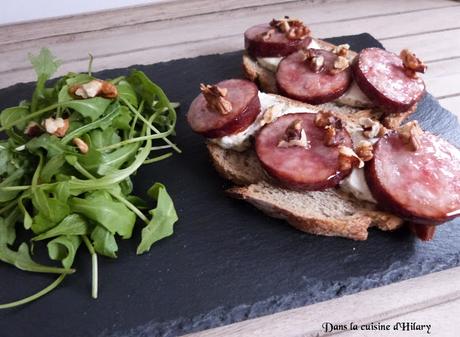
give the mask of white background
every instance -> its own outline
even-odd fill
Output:
[[[166,0],[5,0],[1,2],[2,7],[0,11],[0,25],[5,24],[53,17],[62,16],[109,9],[155,2],[163,2]]]

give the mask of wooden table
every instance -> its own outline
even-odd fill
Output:
[[[221,53],[242,49],[242,32],[250,25],[284,15],[300,17],[309,25],[315,37],[327,37],[368,32],[381,41],[388,50],[397,51],[407,47],[416,52],[430,66],[425,78],[429,90],[444,107],[460,116],[460,2],[441,0],[372,1],[360,0],[314,0],[302,1],[280,0],[233,0],[227,1],[192,0],[188,1],[166,1],[149,5],[47,20],[0,26],[0,88],[19,82],[32,81],[35,76],[27,59],[27,53],[47,45],[64,62],[58,75],[71,71],[84,71],[87,67],[88,51],[95,57],[94,70],[128,66],[134,64],[149,64],[161,61],[208,54]],[[431,336],[459,336],[460,326],[460,267],[329,301],[195,334],[192,336],[323,336],[322,321],[363,323],[375,321],[393,323],[399,321],[416,321],[423,324],[431,324]],[[420,333],[402,332],[338,332],[342,336],[426,336],[426,331]]]

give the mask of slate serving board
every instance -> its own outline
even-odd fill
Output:
[[[209,163],[203,139],[190,131],[185,122],[185,113],[201,82],[213,83],[230,77],[241,77],[241,51],[138,67],[164,88],[171,100],[180,102],[176,141],[184,154],[141,169],[135,179],[135,191],[141,194],[156,180],[165,183],[176,204],[180,220],[176,226],[174,236],[159,242],[147,255],[135,256],[135,247],[139,239],[139,227],[134,240],[120,243],[119,258],[115,261],[100,258],[100,284],[98,301],[90,299],[90,257],[84,252],[77,259],[77,273],[67,278],[61,287],[49,295],[29,305],[0,313],[0,336],[5,337],[95,336],[100,337],[174,336],[231,323],[325,300],[460,265],[460,221],[439,228],[433,241],[423,244],[404,229],[390,234],[371,229],[368,241],[359,242],[338,238],[318,237],[296,231],[282,221],[267,217],[248,204],[226,197],[223,190],[230,185],[217,175]],[[412,118],[419,120],[424,128],[443,136],[458,146],[460,142],[460,127],[452,114],[442,108],[431,95],[427,95]],[[0,263],[0,302],[15,300],[38,290],[53,281],[50,275],[32,275]],[[14,105],[21,99],[31,97],[32,84],[19,84],[0,91],[0,109]],[[349,43],[354,50],[382,45],[368,34],[329,39],[334,43]],[[118,69],[100,72],[102,78],[127,74],[130,69]]]

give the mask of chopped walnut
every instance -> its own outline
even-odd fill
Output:
[[[115,85],[107,81],[96,79],[93,80],[83,84],[74,85],[69,88],[69,93],[76,96],[86,99],[91,98],[98,96],[106,98],[116,98],[118,95],[118,91]]]
[[[389,131],[385,126],[381,125],[379,132],[377,135],[378,138],[380,138],[384,136]]]
[[[329,111],[321,111],[316,114],[315,119],[315,124],[317,127],[324,128],[331,125],[336,128],[343,128],[341,119],[336,116],[333,112]]]
[[[47,133],[54,135],[58,137],[64,137],[69,127],[69,120],[67,119],[59,118],[61,117],[54,119],[56,118],[49,117],[42,122],[42,125],[45,129]]]
[[[325,131],[324,144],[327,146],[334,146],[338,145],[338,143],[336,139],[337,133],[336,129],[333,127],[329,126],[326,126]]]
[[[97,80],[92,80],[90,82],[72,87],[70,88],[74,89],[73,94],[80,97],[85,98],[90,98],[95,97],[101,92],[102,86],[102,82]]]
[[[356,153],[359,157],[361,160],[365,162],[371,160],[373,157],[373,144],[370,142],[365,140],[361,140],[358,144],[356,148]]]
[[[364,167],[364,162],[351,148],[346,146],[341,145],[338,147],[339,153],[339,168],[341,171],[345,171],[354,168],[352,167],[356,167],[360,168]]]
[[[421,145],[420,137],[423,135],[423,131],[420,127],[417,121],[411,121],[397,128],[397,131],[400,137],[405,143],[410,145],[413,151],[417,151],[418,149]]]
[[[288,39],[295,40],[301,40],[305,38],[310,35],[310,29],[306,26],[304,24],[301,20],[297,19],[292,19],[287,16],[283,18],[278,20],[274,19],[270,22],[270,26],[285,34]]]
[[[37,123],[33,121],[30,121],[24,130],[24,134],[25,134],[30,137],[36,137],[43,133],[43,130],[41,126]]]
[[[342,130],[343,128],[342,120],[336,116],[333,112],[327,111],[321,111],[316,114],[315,120],[315,124],[316,126],[325,130],[324,143],[327,146],[338,146],[344,142],[344,136],[342,132],[337,132],[337,130]]]
[[[271,105],[273,106],[268,107],[263,114],[262,118],[260,121],[260,125],[263,126],[272,122],[276,119],[276,117],[273,111],[277,109],[275,105]]]
[[[393,113],[385,115],[382,119],[381,117],[381,123],[387,128],[393,130],[397,129],[401,124],[404,119],[405,119],[406,115],[405,113]]]
[[[368,117],[363,117],[359,119],[359,124],[364,128],[363,135],[366,137],[370,139],[380,136],[383,127],[379,122]]]
[[[425,72],[427,68],[426,64],[418,58],[417,58],[415,54],[408,49],[403,49],[400,53],[400,57],[403,63],[405,70],[406,75],[413,78],[417,77],[417,72],[421,73],[425,73]]]
[[[343,143],[345,140],[343,132],[337,132],[337,128],[331,125],[324,127],[325,133],[324,140],[324,144],[327,146],[337,146]]]
[[[278,142],[278,147],[291,147],[296,146],[305,148],[309,148],[310,144],[307,137],[305,130],[302,126],[302,120],[295,120],[287,127],[284,135],[282,139]]]
[[[291,40],[299,40],[303,39],[308,36],[309,36],[310,32],[309,28],[308,28],[302,24],[301,26],[295,26],[291,27],[286,35],[287,38]]]
[[[226,99],[227,93],[228,92],[226,88],[221,88],[215,85],[206,85],[202,83],[200,85],[200,89],[207,103],[207,107],[212,111],[218,112],[223,115],[227,115],[232,109],[232,103]]]
[[[101,96],[105,98],[116,98],[118,95],[118,91],[115,85],[107,81],[102,81]]]
[[[311,63],[313,67],[315,72],[319,72],[324,66],[324,57],[321,55],[317,55],[319,56],[316,56],[311,59]]]
[[[282,19],[278,20],[274,19],[270,22],[270,26],[275,27],[281,32],[285,33],[289,33],[288,32],[290,28],[290,25],[287,19]]]
[[[345,58],[348,54],[350,47],[350,45],[348,44],[342,44],[337,46],[331,51],[335,54],[339,56],[344,56]]]
[[[347,115],[347,119],[351,121],[359,124],[359,120],[362,118],[368,117],[371,118],[379,118],[382,112],[370,109],[362,109],[364,110],[359,110],[350,114]]]
[[[324,60],[325,62],[324,56],[320,55],[316,50],[310,49],[308,49],[303,51],[303,53],[304,59],[307,65],[309,65],[312,70],[317,73],[321,71],[324,67]]]
[[[89,149],[89,148],[88,144],[84,142],[81,138],[75,137],[72,141],[75,146],[77,146],[77,147],[82,154],[84,154],[88,153]]]
[[[333,67],[334,68],[330,69],[330,73],[335,74],[339,73],[343,71],[349,67],[349,62],[347,58],[343,56],[338,56],[336,60],[334,62]]]

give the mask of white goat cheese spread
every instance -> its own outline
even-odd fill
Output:
[[[360,200],[369,201],[367,202],[378,203],[373,197],[371,193],[368,185],[365,178],[364,173],[364,168],[353,168],[352,172],[345,178],[340,182],[339,187],[344,191],[351,194]],[[353,124],[349,123],[345,126],[352,139],[353,144],[359,144],[363,140],[369,141],[374,145],[378,140],[378,138],[373,138],[369,139],[362,134],[364,130],[362,126],[358,124]]]
[[[365,178],[364,173],[364,168],[354,168],[348,177],[344,178],[340,183],[339,187],[344,191],[351,194],[358,199],[366,201],[373,203],[377,203],[373,197],[371,193],[368,185]]]
[[[342,96],[335,100],[337,103],[354,107],[370,107],[374,106],[370,99],[364,94],[354,80],[349,88]]]

